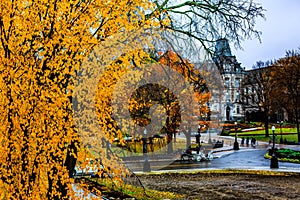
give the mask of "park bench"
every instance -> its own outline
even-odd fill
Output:
[[[224,144],[224,141],[220,142],[222,141],[216,141],[213,146],[213,148],[222,148]]]

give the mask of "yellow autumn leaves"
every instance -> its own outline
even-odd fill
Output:
[[[87,155],[101,158],[105,166],[114,169],[114,174],[123,174],[121,166],[116,158],[108,159],[104,145],[107,140],[111,142],[116,138],[122,139],[124,135],[114,120],[111,104],[115,84],[133,68],[139,68],[151,61],[149,54],[142,49],[151,46],[152,33],[145,30],[166,25],[170,21],[159,21],[153,18],[145,18],[145,13],[154,10],[153,4],[145,0],[113,0],[109,1],[83,0],[42,0],[38,1],[8,0],[0,0],[0,159],[0,194],[2,199],[68,199],[74,196],[74,191],[70,189],[74,181],[71,175],[77,159],[84,160]],[[189,72],[193,72],[193,66],[184,61],[188,71],[181,71],[180,65],[172,65],[178,61],[174,54],[169,54],[173,64],[168,65],[176,70],[190,82]],[[74,115],[73,110],[77,110],[79,120],[89,112],[94,112],[96,118],[90,118],[80,121],[80,126],[74,123]],[[82,87],[78,94],[79,99],[74,98],[74,87],[77,81],[87,81],[88,87]],[[92,71],[97,68],[102,75],[100,79],[93,80],[75,79],[84,76],[88,79],[96,74]],[[204,115],[208,110],[204,109],[208,94],[204,97],[197,93],[195,102],[201,100]],[[83,154],[89,146],[82,145],[81,140],[86,140],[91,147],[95,147],[96,151]],[[81,65],[88,59],[94,59],[92,64],[83,71]],[[141,79],[142,74],[137,71],[130,81],[134,82]],[[178,105],[173,102],[165,107],[171,110]],[[101,51],[92,51],[95,46],[100,46]],[[93,58],[87,56],[94,52],[99,53]],[[96,130],[100,123],[102,135]],[[75,103],[86,99],[89,100],[81,104]],[[139,99],[132,99],[132,105],[138,105],[133,101]],[[97,92],[89,88],[98,88]],[[96,119],[96,124],[89,123]],[[128,47],[130,40],[134,42]],[[169,113],[173,116],[177,113]],[[92,99],[87,98],[92,95]]]
[[[74,78],[83,60],[90,52],[93,47],[122,30],[133,30],[151,25],[151,20],[146,21],[143,15],[144,10],[151,9],[151,4],[147,1],[103,1],[59,0],[45,1],[1,0],[0,5],[0,113],[0,142],[1,146],[0,151],[0,192],[2,199],[69,199],[73,192],[70,187],[74,180],[68,175],[74,166],[79,142],[78,134],[73,122],[72,104],[71,100]]]

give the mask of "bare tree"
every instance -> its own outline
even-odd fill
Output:
[[[182,37],[186,36],[191,39],[197,41],[207,52],[212,53],[214,50],[214,46],[217,39],[226,38],[235,44],[235,46],[241,48],[241,40],[248,39],[254,36],[260,39],[261,32],[255,29],[256,18],[264,18],[264,10],[261,5],[247,0],[195,0],[191,1],[187,0],[180,1],[164,0],[154,0],[156,7],[153,13],[148,14],[148,17],[156,16],[159,21],[162,22],[161,25],[165,30],[171,31],[173,35]],[[166,19],[171,23],[165,23]]]

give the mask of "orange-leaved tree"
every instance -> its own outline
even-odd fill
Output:
[[[166,136],[167,146],[167,152],[170,153],[173,151],[172,141],[178,130],[185,133],[187,137],[187,147],[191,142],[192,126],[196,131],[201,119],[206,119],[209,111],[207,104],[210,98],[210,93],[200,72],[194,69],[194,66],[174,52],[167,51],[156,60],[149,57],[150,55],[143,52],[135,52],[120,56],[117,61],[108,66],[102,75],[98,83],[96,99],[96,109],[98,120],[104,133],[109,143],[114,143],[118,140],[118,145],[123,146],[126,144],[124,138],[131,137],[130,143],[137,139],[141,139],[146,137],[150,140],[157,135]],[[102,159],[106,159],[107,155],[110,151],[101,151]],[[98,146],[95,143],[91,146]],[[156,105],[161,105],[158,109]],[[127,144],[127,150],[130,150]]]
[[[204,78],[204,74],[209,72],[200,69],[196,70],[193,63],[192,65],[187,59],[183,59],[180,55],[172,51],[168,51],[161,55],[158,62],[175,70],[185,78],[191,86],[193,91],[193,96],[194,100],[197,104],[197,106],[189,106],[185,107],[182,105],[189,105],[192,100],[190,99],[184,99],[185,102],[181,105],[181,113],[184,112],[188,114],[186,119],[180,122],[184,124],[180,130],[186,135],[187,141],[186,145],[189,147],[191,143],[191,135],[192,131],[197,131],[191,127],[195,126],[197,129],[200,124],[202,128],[205,127],[201,125],[209,125],[208,116],[210,110],[207,103],[208,103],[211,97],[211,92],[209,91],[208,84]],[[176,133],[171,131],[173,129],[166,129],[172,132],[168,132],[168,140],[172,140],[172,136]],[[176,84],[176,79],[173,84]]]

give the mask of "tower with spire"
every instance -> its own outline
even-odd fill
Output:
[[[214,62],[218,68],[224,83],[224,94],[219,106],[216,106],[221,116],[219,116],[220,120],[225,121],[232,121],[243,120],[244,116],[244,111],[241,96],[241,82],[243,79],[245,70],[241,67],[241,63],[237,62],[236,56],[232,55],[229,43],[226,38],[222,38],[217,40],[213,57]]]

